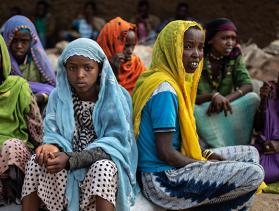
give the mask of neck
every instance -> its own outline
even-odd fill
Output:
[[[223,59],[223,56],[217,56],[212,52],[211,51],[209,55],[211,59],[212,58],[214,60],[218,60],[216,61]]]
[[[91,92],[78,92],[80,93],[76,92],[76,93],[78,97],[81,101],[87,101],[96,102],[98,98],[98,90],[95,86],[94,88],[92,88]]]

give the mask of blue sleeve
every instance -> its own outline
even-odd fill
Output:
[[[148,105],[152,123],[152,127],[154,132],[175,131],[176,125],[176,121],[178,113],[178,105],[177,96],[173,93],[169,91],[165,91],[159,93],[155,95],[149,100]]]

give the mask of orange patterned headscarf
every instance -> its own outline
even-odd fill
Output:
[[[128,31],[131,30],[136,31],[136,26],[124,20],[119,17],[117,17],[108,22],[103,28],[100,33],[98,37],[97,41],[104,51],[109,60],[111,59],[113,55],[123,52],[125,46],[126,38]],[[134,88],[139,75],[143,72],[145,68],[143,63],[137,55],[133,55],[130,61],[124,62],[126,63],[121,64],[120,68],[118,71],[118,75],[117,77],[119,82],[124,88],[128,90],[131,95]]]

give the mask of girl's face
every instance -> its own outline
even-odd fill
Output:
[[[205,37],[204,39],[204,34],[200,29],[191,27],[193,28],[188,29],[184,34],[184,41],[183,60],[183,64],[185,69],[187,73],[194,73],[203,57],[203,51],[204,43]]]
[[[235,31],[219,31],[221,32],[217,32],[213,38],[209,41],[209,45],[210,43],[212,47],[212,53],[217,56],[227,56],[231,53],[232,49],[236,46],[237,40],[237,35]]]
[[[25,32],[17,31],[16,33],[15,31],[14,37],[11,43],[11,52],[14,58],[18,61],[20,61],[24,59],[30,48],[31,42],[31,37],[29,32]]]
[[[80,97],[83,101],[82,96],[91,96],[95,94],[95,92],[97,85],[98,81],[98,77],[100,72],[98,63],[93,60],[83,56],[75,55],[69,58],[66,63],[67,77],[70,84],[74,89],[79,97]]]
[[[136,44],[136,35],[134,31],[130,30],[129,30],[127,34],[125,45],[123,52],[124,56],[125,56],[125,60],[131,60],[132,55]]]

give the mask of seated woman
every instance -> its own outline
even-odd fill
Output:
[[[279,76],[277,83],[275,81],[265,82],[260,90],[261,102],[259,107],[257,110],[255,120],[255,129],[260,132],[258,136],[257,136],[255,145],[259,151],[260,155],[260,163],[263,167],[265,171],[265,182],[270,183],[279,182]]]
[[[19,202],[21,195],[21,190],[23,183],[25,168],[25,166],[31,155],[32,150],[42,142],[42,121],[38,107],[27,82],[19,76],[10,76],[11,66],[9,54],[3,37],[0,34],[0,114],[0,146],[1,150],[0,157],[0,204],[2,205],[6,201]]]
[[[137,163],[137,153],[132,124],[132,111],[131,99],[127,91],[118,84],[108,60],[100,46],[94,41],[87,38],[80,38],[70,43],[65,49],[59,59],[58,65],[57,86],[51,94],[48,102],[44,124],[44,144],[37,148],[36,153],[29,162],[26,169],[27,173],[25,179],[22,193],[23,211],[39,210],[40,199],[49,210],[63,210],[67,205],[67,210],[115,210],[113,209],[127,211],[134,198],[136,183],[135,175]]]
[[[134,49],[137,42],[136,28],[134,24],[129,23],[125,21],[119,17],[118,17],[108,22],[101,31],[98,40],[99,45],[101,46],[109,60],[119,83],[131,94],[135,86],[137,80],[140,74],[144,71],[145,67],[143,63],[139,57],[133,54]]]
[[[199,83],[196,102],[195,115],[198,133],[200,137],[205,143],[211,147],[217,147],[250,144],[251,137],[253,126],[253,121],[256,109],[259,103],[259,97],[254,93],[252,93],[252,86],[251,79],[243,61],[237,38],[237,30],[235,26],[230,20],[223,18],[218,18],[206,24],[205,56],[205,60],[203,69]]]
[[[10,18],[4,23],[5,27],[3,34],[3,36],[8,47],[11,59],[12,69],[11,74],[20,76],[24,78],[28,81],[33,93],[35,94],[38,103],[42,105],[46,104],[49,95],[55,85],[55,75],[47,56],[43,48],[38,36],[35,28],[32,22],[27,18],[23,16],[18,15]]]
[[[137,4],[137,11],[136,15],[132,17],[130,21],[135,24],[137,25],[140,45],[141,44],[148,45],[153,45],[156,39],[157,35],[156,31],[160,24],[160,18],[155,15],[150,13],[150,5],[148,0],[139,0]]]
[[[160,33],[154,45],[150,70],[143,73],[140,77],[133,95],[134,115],[134,126],[139,152],[139,170],[143,193],[147,199],[164,208],[174,210],[180,210],[195,207],[199,210],[233,210],[241,207],[244,211],[250,207],[252,197],[265,176],[262,167],[258,164],[259,158],[257,150],[250,146],[236,146],[219,148],[212,151],[206,150],[202,152],[199,144],[195,126],[194,109],[197,88],[202,68],[204,33],[200,25],[191,21],[172,21]]]

